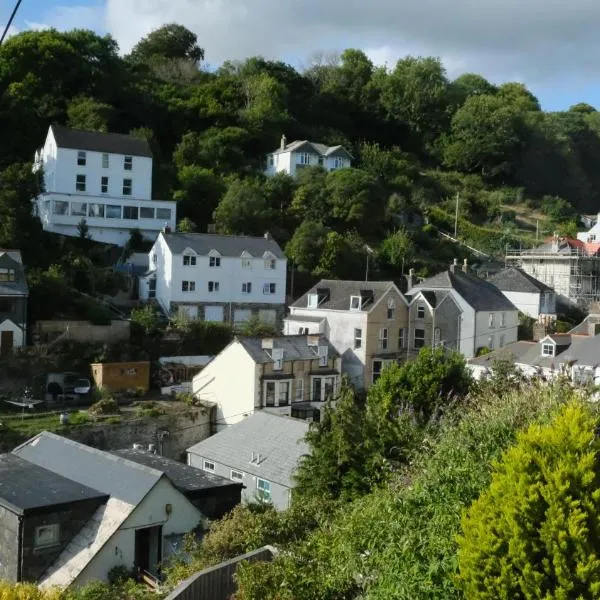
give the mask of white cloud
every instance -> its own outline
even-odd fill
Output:
[[[101,30],[105,29],[105,9],[102,4],[87,6],[80,5],[68,6],[55,6],[47,10],[42,13],[40,22],[25,21],[28,28],[35,30],[41,30],[53,28],[60,30],[83,29]]]

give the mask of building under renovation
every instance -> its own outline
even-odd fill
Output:
[[[554,289],[557,294],[583,307],[587,306],[592,302],[600,300],[600,242],[585,242],[578,239],[559,237],[555,236],[537,248],[530,249],[508,250],[506,256],[506,266],[517,266],[530,275]]]

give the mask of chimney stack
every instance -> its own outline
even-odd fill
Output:
[[[285,135],[283,135],[281,136],[280,149],[282,151],[284,151],[287,144],[287,139]]]
[[[554,232],[552,240],[552,252],[558,252],[559,248],[559,240],[558,233]]]
[[[463,264],[462,269],[464,273],[468,273],[468,260],[465,258],[463,262]]]
[[[271,235],[268,231],[264,233],[264,239],[267,240],[272,240],[272,236]]]
[[[409,291],[413,286],[414,272],[414,268],[409,268],[409,273],[407,277],[407,291]]]
[[[453,262],[450,267],[451,274],[452,273],[454,273],[458,265],[458,261],[455,257],[453,260]]]

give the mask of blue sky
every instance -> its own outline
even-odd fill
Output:
[[[165,22],[180,22],[196,32],[210,64],[257,55],[287,60],[299,66],[310,64],[316,52],[331,52],[349,47],[361,48],[378,64],[393,65],[398,58],[407,54],[441,56],[451,78],[468,71],[480,73],[495,83],[512,80],[523,81],[539,99],[545,110],[562,110],[577,102],[585,102],[600,107],[600,40],[595,28],[600,18],[600,0],[481,0],[475,6],[471,0],[351,0],[303,0],[300,12],[296,0],[23,0],[14,24],[17,31],[48,26],[64,29],[83,27],[110,33],[117,39],[123,51],[128,51],[139,38]],[[14,0],[0,0],[0,23],[4,26],[14,5]]]

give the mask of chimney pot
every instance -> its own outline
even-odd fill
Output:
[[[287,139],[285,135],[282,135],[281,138],[280,146],[280,150],[284,151],[287,144]]]
[[[463,262],[463,264],[462,269],[464,273],[467,273],[468,271],[468,262],[466,258],[465,258]]]

